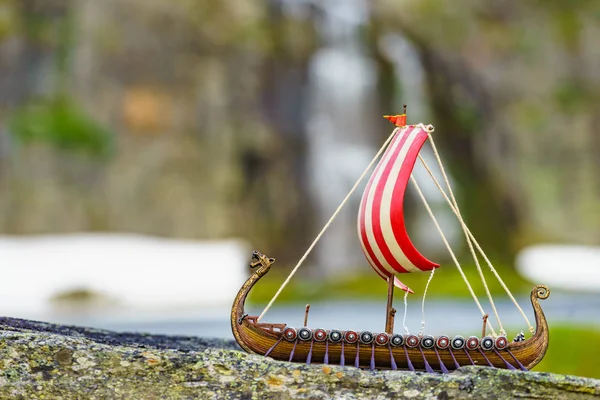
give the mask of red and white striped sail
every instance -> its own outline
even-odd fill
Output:
[[[370,265],[382,278],[387,279],[391,274],[428,271],[440,266],[426,258],[415,248],[409,237],[405,223],[404,212],[404,202],[405,194],[410,177],[420,150],[429,135],[422,127],[410,125],[399,128],[391,143],[376,167],[364,191],[358,214],[358,235],[364,253]],[[412,291],[394,276],[396,286],[405,291]]]

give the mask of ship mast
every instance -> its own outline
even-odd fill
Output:
[[[394,275],[392,274],[387,278],[388,286],[387,304],[386,311],[386,319],[385,332],[389,334],[393,334],[394,323],[394,319],[396,311],[396,309],[392,307],[393,302],[394,282]]]

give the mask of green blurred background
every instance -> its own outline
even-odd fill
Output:
[[[12,235],[90,231],[138,233],[178,238],[209,239],[240,237],[277,259],[289,271],[393,128],[380,115],[400,113],[402,104],[408,104],[409,122],[434,123],[436,140],[452,177],[466,221],[515,293],[526,293],[532,286],[514,272],[514,256],[526,246],[542,242],[600,244],[600,168],[600,2],[593,0],[484,0],[264,1],[234,0],[0,0],[0,233]],[[381,298],[381,283],[365,264],[356,238],[356,207],[360,196],[356,196],[280,300],[292,302],[334,298]],[[551,325],[551,349],[538,370],[600,377],[599,346],[589,346],[600,333],[596,324],[583,327]],[[418,247],[453,269],[435,232],[422,223],[423,212],[414,196],[407,200],[408,216]],[[467,297],[459,276],[453,270],[430,288],[432,296]],[[274,275],[253,299],[265,303],[284,277]],[[455,224],[441,220],[449,230],[455,229],[453,245],[467,256]],[[421,289],[428,276],[409,276],[405,283]],[[492,285],[492,293],[502,295],[500,286]],[[437,212],[444,206],[443,200],[433,204]]]

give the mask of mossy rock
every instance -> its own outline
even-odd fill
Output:
[[[544,373],[511,371],[479,367],[466,367],[448,375],[389,371],[366,371],[350,367],[295,364],[280,362],[239,351],[235,342],[191,337],[120,333],[92,329],[62,326],[0,317],[0,398],[33,399],[41,398],[80,399],[326,399],[334,398],[353,399],[423,398],[434,399],[467,398],[549,398],[572,399],[592,398],[600,395],[600,380]]]

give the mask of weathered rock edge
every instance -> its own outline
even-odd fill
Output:
[[[385,371],[371,372],[349,367],[295,364],[276,361],[238,351],[234,342],[187,337],[117,333],[101,330],[62,326],[0,317],[0,398],[21,398],[102,399],[106,398],[165,399],[195,398],[202,399],[323,399],[334,398],[357,399],[420,398],[448,399],[453,398],[542,398],[581,399],[600,396],[600,380],[535,372],[528,373],[467,366],[449,375]]]

